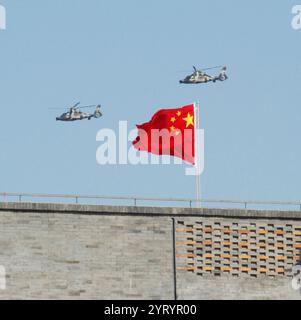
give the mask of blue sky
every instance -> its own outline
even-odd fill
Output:
[[[147,122],[155,111],[163,107],[175,107],[196,100],[200,100],[200,122],[205,131],[205,171],[202,177],[202,196],[206,198],[268,200],[299,200],[301,179],[300,119],[301,45],[301,31],[295,31],[291,27],[293,1],[189,0],[141,1],[63,0],[44,1],[32,0],[0,0],[7,10],[7,30],[0,32],[0,147],[0,190],[11,192],[33,192],[155,196],[162,197],[195,197],[195,179],[184,175],[185,166],[118,166],[98,166],[95,157],[97,148],[96,133],[102,128],[117,129],[119,120],[128,120],[130,129],[137,123]],[[54,120],[58,113],[48,108],[66,106],[78,101],[87,104],[102,103],[105,117],[89,122],[59,123]],[[230,81],[222,83],[191,87],[179,85],[178,80],[184,77],[193,65],[202,66],[228,65]]]

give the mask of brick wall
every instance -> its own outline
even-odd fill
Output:
[[[301,298],[300,294],[292,289],[291,282],[293,275],[292,269],[300,260],[301,238],[301,223],[293,220],[255,219],[251,220],[214,218],[183,218],[177,220],[176,238],[177,250],[177,264],[179,283],[179,298],[204,299],[210,298],[215,299],[296,299]]]
[[[94,299],[174,299],[173,238],[173,218],[175,222],[175,234],[176,278],[177,296],[181,299],[301,299],[301,294],[291,288],[292,274],[290,270],[297,261],[299,256],[301,217],[299,212],[291,212],[201,209],[91,206],[54,204],[0,203],[0,265],[4,266],[6,271],[6,290],[0,290],[0,299],[45,299],[49,298]]]

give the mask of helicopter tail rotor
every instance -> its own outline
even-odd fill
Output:
[[[227,73],[226,75],[227,68],[225,65],[221,70],[220,74],[216,77],[214,82],[217,80],[222,81],[226,81],[228,78]]]
[[[100,118],[102,115],[101,109],[101,105],[98,105],[97,104],[96,109],[94,113],[94,117],[96,118]]]

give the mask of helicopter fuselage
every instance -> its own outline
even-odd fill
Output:
[[[198,70],[194,67],[195,72],[192,74],[188,76],[183,80],[180,80],[180,83],[183,84],[201,84],[209,82],[224,81],[228,79],[228,77],[226,74],[226,67],[223,67],[219,75],[215,76],[211,76],[207,74],[202,70]]]
[[[180,81],[180,83],[185,84],[195,84],[206,83],[214,80],[214,78],[213,77],[206,74],[200,74],[202,75],[197,74],[193,74],[187,77],[183,80]]]
[[[71,110],[62,114],[62,115],[56,118],[57,121],[75,121],[87,119],[90,120],[93,118],[99,118],[103,115],[98,107],[94,113],[82,112],[80,110],[71,108]]]

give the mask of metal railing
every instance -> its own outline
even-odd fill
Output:
[[[63,200],[69,200],[73,201],[68,203],[84,204],[85,199],[93,202],[88,204],[104,204],[104,200],[110,201],[111,204],[117,201],[123,201],[123,205],[128,204],[136,206],[141,205],[146,203],[154,205],[158,205],[164,203],[168,203],[174,206],[175,204],[191,208],[199,205],[199,201],[195,199],[183,198],[158,198],[150,197],[128,196],[109,196],[70,194],[55,194],[33,193],[20,193],[0,192],[0,202],[18,201],[19,202],[35,202],[55,200],[59,203],[63,203]],[[202,199],[201,201],[202,207],[206,207],[214,205],[216,207],[226,206],[230,208],[238,207],[239,208],[249,209],[255,207],[267,207],[271,210],[271,206],[281,207],[283,209],[292,209],[301,211],[301,201],[290,202],[272,201],[252,201],[230,200]]]

